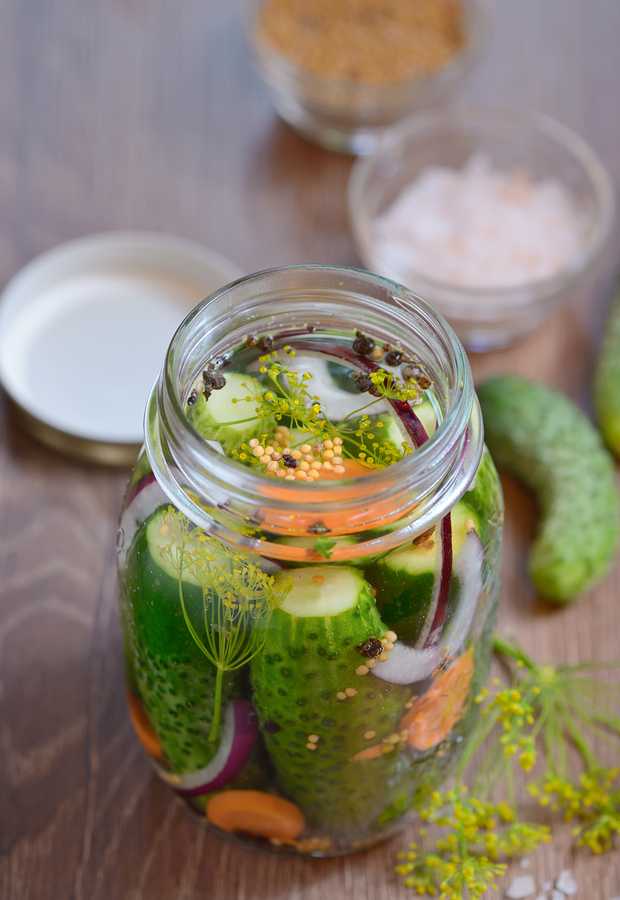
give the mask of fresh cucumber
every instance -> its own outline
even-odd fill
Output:
[[[483,413],[487,443],[496,463],[521,479],[536,494],[541,510],[541,523],[529,560],[530,574],[541,596],[558,603],[568,602],[603,576],[613,560],[618,540],[620,512],[613,463],[598,434],[584,415],[568,398],[544,386],[516,376],[495,377],[480,386],[478,393]]]
[[[620,458],[620,289],[611,308],[596,371],[594,393],[597,416],[601,432],[609,448]]]
[[[389,628],[393,629],[401,640],[414,644],[421,635],[428,616],[439,571],[437,526],[406,546],[397,549],[382,557],[366,571],[366,576],[376,590],[377,603],[383,620]],[[463,503],[458,503],[451,512],[453,560],[456,560],[468,533],[479,529],[478,519],[474,512]],[[455,596],[456,587],[452,576],[451,599]]]
[[[187,415],[192,425],[206,440],[219,442],[223,447],[235,446],[240,442],[251,439],[260,432],[261,421],[258,415],[258,405],[263,388],[260,382],[253,376],[234,372],[226,372],[225,377],[226,382],[224,387],[213,391],[207,400],[205,395],[201,392],[194,403],[188,407]]]
[[[345,835],[363,834],[379,816],[387,803],[386,796],[408,763],[397,750],[363,761],[353,759],[359,752],[397,731],[410,690],[355,672],[366,660],[356,648],[370,637],[382,637],[386,630],[378,614],[370,586],[357,569],[344,566],[317,566],[290,571],[275,578],[289,579],[289,590],[279,608],[273,612],[268,646],[250,665],[255,704],[266,743],[281,789],[301,807],[308,822],[322,833]],[[318,737],[315,750],[307,747],[310,736]],[[370,731],[374,740],[365,737]]]
[[[133,675],[149,719],[156,732],[172,770],[179,773],[195,771],[209,763],[217,749],[217,744],[207,741],[213,718],[216,670],[194,641],[185,622],[179,598],[180,575],[180,538],[173,530],[178,515],[170,515],[173,507],[164,507],[153,514],[139,530],[128,556],[125,580],[125,624],[133,665]],[[182,590],[187,612],[196,630],[203,627],[203,592],[190,570],[183,571]],[[239,676],[234,673],[224,676],[222,704],[226,704],[238,686]],[[175,558],[179,564],[175,570]]]

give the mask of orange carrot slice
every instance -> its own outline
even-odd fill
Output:
[[[449,669],[439,674],[428,692],[418,700],[414,704],[401,721],[400,729],[408,731],[408,741],[411,746],[420,751],[431,749],[446,738],[462,715],[469,691],[474,669],[473,651],[471,648],[455,661]]]
[[[283,841],[294,840],[303,832],[305,825],[303,814],[297,806],[281,797],[259,791],[249,790],[228,790],[215,795],[209,799],[206,809],[207,819],[223,831],[232,832],[238,831],[261,837]]]
[[[135,694],[128,692],[128,705],[130,717],[134,730],[146,753],[150,756],[156,759],[161,760],[164,754],[159,740],[148,719],[146,713],[140,700]]]
[[[317,513],[286,512],[267,507],[261,511],[263,527],[276,533],[304,535],[312,524],[319,520],[329,529],[332,535],[352,534],[366,530],[371,525],[375,527],[397,520],[403,516],[402,503],[389,498],[367,506],[353,512],[346,510],[324,513],[320,512],[320,502],[327,502],[334,497],[332,488],[329,483],[337,480],[367,476],[374,470],[353,459],[343,459],[344,473],[339,474],[332,470],[321,470],[321,477],[313,486],[312,495],[313,501],[317,503]],[[272,483],[267,484],[261,489],[264,496],[279,499],[296,499],[290,488],[286,490],[275,478]],[[352,487],[338,489],[338,498],[342,500],[353,499],[357,493],[357,488]],[[299,491],[300,504],[308,500],[308,493]],[[322,490],[321,486],[322,482],[328,482]]]

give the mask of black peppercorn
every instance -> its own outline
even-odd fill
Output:
[[[189,406],[193,406],[196,402],[198,398],[197,392],[193,389],[187,400],[187,405]]]
[[[366,392],[370,391],[373,386],[373,384],[370,378],[367,374],[363,373],[355,373],[352,377],[357,386],[361,392]]]
[[[273,339],[268,336],[261,336],[255,344],[262,353],[268,353],[272,351],[273,347]]]
[[[282,459],[285,466],[289,468],[293,469],[297,468],[298,464],[297,460],[293,457],[289,455],[283,455]]]
[[[371,354],[375,347],[375,341],[358,330],[356,333],[356,337],[352,344],[352,348],[355,353],[362,356],[366,356]]]
[[[363,656],[367,658],[374,658],[380,655],[384,651],[384,647],[380,639],[375,637],[370,637],[357,647],[358,652]]]
[[[307,530],[310,534],[317,535],[321,535],[329,533],[331,529],[329,529],[323,522],[319,521],[310,525]]]
[[[403,359],[403,355],[401,351],[397,350],[391,350],[385,354],[385,362],[387,365],[395,367],[400,365]]]

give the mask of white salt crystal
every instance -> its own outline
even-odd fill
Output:
[[[577,884],[570,870],[563,870],[555,881],[555,887],[565,895],[571,896],[577,893]],[[558,898],[558,900],[562,900],[562,898]]]
[[[508,900],[521,900],[524,898],[530,897],[534,892],[535,888],[535,883],[533,877],[529,875],[525,875],[523,876],[519,876],[513,879],[505,895]]]
[[[586,225],[569,191],[553,178],[536,181],[525,171],[516,170],[505,172],[495,169],[488,158],[475,154],[460,171],[430,166],[422,171],[374,224],[375,254],[388,273],[404,281],[413,281],[416,273],[458,286],[481,287],[510,287],[553,275],[565,268],[579,263],[584,243]]]

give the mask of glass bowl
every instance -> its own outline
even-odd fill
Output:
[[[614,216],[614,193],[610,177],[594,152],[581,137],[547,116],[510,110],[451,110],[441,113],[418,115],[392,131],[372,156],[355,164],[349,184],[350,217],[358,251],[366,267],[405,284],[444,313],[468,350],[483,351],[502,347],[531,331],[549,315],[559,303],[573,301],[585,291],[594,261],[598,258],[611,229]],[[432,165],[460,169],[474,153],[486,156],[496,170],[525,170],[535,181],[551,177],[567,190],[583,219],[585,232],[582,253],[552,277],[536,278],[513,287],[467,287],[438,280],[385,258],[385,250],[379,247],[374,235],[376,221],[421,171]]]
[[[431,75],[414,77],[388,85],[374,85],[330,77],[320,77],[306,70],[275,51],[273,47],[257,37],[256,18],[265,0],[245,0],[247,38],[254,52],[259,73],[269,90],[276,109],[282,118],[307,137],[329,149],[363,155],[372,152],[384,132],[415,112],[431,108],[439,102],[452,98],[475,62],[479,59],[487,35],[489,18],[487,0],[462,0],[463,12],[464,46],[449,63]]]

